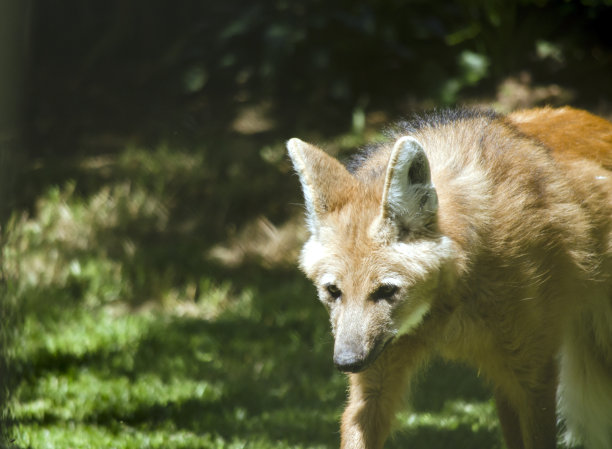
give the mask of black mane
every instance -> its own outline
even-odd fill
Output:
[[[438,109],[422,114],[414,114],[411,119],[398,121],[383,131],[385,138],[384,142],[368,145],[362,148],[346,162],[346,166],[351,173],[356,172],[365,162],[370,156],[399,138],[406,135],[412,135],[426,128],[435,128],[460,121],[468,120],[478,118],[484,118],[489,120],[493,120],[501,116],[491,109],[479,108],[470,108]]]

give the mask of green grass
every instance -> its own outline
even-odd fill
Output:
[[[107,306],[89,310],[75,310],[66,314],[61,322],[42,323],[30,317],[25,322],[20,366],[22,380],[15,394],[13,412],[18,424],[15,435],[19,447],[50,448],[224,447],[330,447],[338,444],[337,422],[344,398],[345,384],[343,377],[332,370],[330,359],[331,346],[323,325],[314,321],[324,317],[316,311],[297,304],[297,311],[279,310],[278,315],[264,317],[254,311],[249,314],[227,313],[213,319],[176,315],[170,310],[127,313]],[[438,365],[416,397],[418,410],[399,414],[400,432],[390,443],[390,447],[401,447],[410,441],[412,447],[444,447],[461,442],[472,447],[499,447],[493,407],[473,379],[457,367]],[[456,382],[469,379],[454,392],[447,382]],[[283,297],[291,302],[310,299],[305,294],[292,298]],[[428,405],[426,398],[433,394],[446,395],[447,401],[438,396]],[[308,290],[298,279],[291,279],[301,290]],[[285,293],[292,287],[285,285],[278,290]],[[440,389],[436,382],[448,384]]]
[[[346,379],[331,366],[332,343],[325,312],[315,299],[314,289],[293,266],[267,263],[252,256],[232,268],[210,259],[207,252],[215,242],[207,240],[206,228],[212,213],[210,206],[193,207],[207,178],[204,158],[163,148],[152,152],[129,150],[112,161],[96,165],[83,189],[77,180],[46,188],[30,214],[16,214],[4,233],[3,263],[6,278],[20,316],[10,354],[16,383],[11,401],[13,447],[22,448],[300,448],[335,447],[339,444],[338,422],[345,399]],[[500,434],[491,401],[475,375],[464,368],[437,363],[423,377],[413,399],[413,409],[398,414],[398,431],[386,447],[438,448],[457,447],[500,448]],[[97,187],[90,179],[100,176]],[[106,169],[114,175],[101,176]]]

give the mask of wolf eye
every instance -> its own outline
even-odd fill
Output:
[[[395,285],[389,284],[383,284],[376,289],[371,295],[372,299],[376,301],[386,299],[390,299],[399,291],[399,287]]]
[[[329,284],[325,286],[328,293],[332,298],[337,299],[341,296],[342,293],[340,289],[334,284]]]

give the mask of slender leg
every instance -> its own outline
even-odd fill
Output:
[[[495,401],[498,415],[505,442],[508,449],[524,449],[523,439],[521,429],[519,418],[514,408],[510,405],[505,396],[499,391],[495,393]]]
[[[537,392],[533,392],[528,403],[528,410],[520,415],[520,419],[525,449],[552,449],[556,448],[557,433],[556,430],[556,382],[552,381],[550,383]]]
[[[511,389],[496,391],[495,396],[496,404],[504,438],[509,449],[554,449],[556,445],[556,388],[557,382],[556,371],[552,360],[543,367],[529,371],[525,370]]]
[[[411,376],[422,364],[424,352],[421,344],[413,344],[408,338],[397,342],[385,350],[375,363],[364,371],[350,376],[350,390],[348,403],[342,417],[341,434],[341,449],[381,449],[390,431],[394,416],[401,404],[409,383]]]

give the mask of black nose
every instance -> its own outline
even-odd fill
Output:
[[[334,354],[334,363],[337,369],[343,372],[348,373],[355,373],[359,372],[364,369],[365,365],[366,358],[351,352],[342,352]]]

